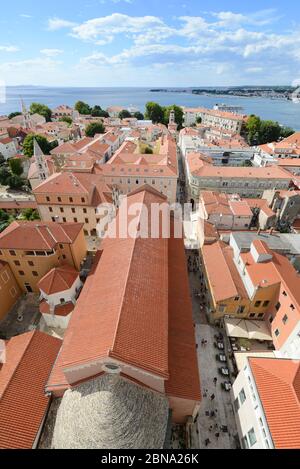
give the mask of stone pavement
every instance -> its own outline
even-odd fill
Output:
[[[221,383],[225,380],[218,374],[218,369],[221,365],[220,362],[216,361],[215,356],[218,352],[214,347],[214,335],[220,332],[208,324],[196,324],[195,329],[196,336],[199,370],[202,394],[208,389],[207,397],[202,397],[198,419],[193,427],[192,435],[194,448],[205,448],[205,441],[208,437],[211,442],[206,448],[227,449],[236,448],[236,443],[235,436],[237,433],[234,415],[230,397],[230,393],[225,391],[221,387]],[[217,415],[214,417],[206,416],[205,412],[214,410]],[[222,424],[228,427],[228,433],[224,433],[219,429]],[[207,340],[207,346],[201,346],[201,340]],[[215,399],[211,402],[210,395],[215,394]],[[218,380],[216,386],[213,381],[215,376]],[[218,431],[220,435],[218,439],[215,435]],[[214,428],[217,423],[219,428]],[[212,431],[209,430],[212,425],[213,427]]]
[[[0,338],[10,339],[11,337],[16,336],[29,331],[35,328],[41,316],[39,309],[39,296],[32,293],[30,294],[22,295],[4,319],[0,323]],[[19,322],[18,317],[22,318]]]

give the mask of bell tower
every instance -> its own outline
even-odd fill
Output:
[[[45,159],[45,156],[35,138],[34,141],[34,156],[38,172],[39,178],[42,181],[46,180],[49,176],[49,171],[48,166]]]

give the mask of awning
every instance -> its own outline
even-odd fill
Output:
[[[232,318],[228,318],[224,320],[227,334],[228,336],[233,337],[244,338],[252,340],[257,340],[272,341],[272,337],[269,331],[267,326],[264,321],[259,321],[242,319]]]

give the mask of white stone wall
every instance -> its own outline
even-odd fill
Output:
[[[239,410],[235,412],[235,416],[239,437],[241,444],[243,437],[247,436],[248,443],[250,449],[263,449],[274,448],[272,439],[263,409],[251,370],[248,362],[247,364],[237,377],[233,385],[231,394],[233,403],[238,397],[239,401]],[[248,433],[253,427],[257,442],[251,447],[250,444]],[[239,393],[243,388],[247,399],[241,404]]]

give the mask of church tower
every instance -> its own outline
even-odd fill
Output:
[[[29,129],[32,128],[32,124],[31,117],[30,113],[28,112],[25,104],[22,98],[21,99],[21,105],[23,120],[23,126],[25,129]]]
[[[173,108],[170,112],[169,119],[168,130],[172,133],[176,133],[178,127],[175,120],[175,112]]]
[[[39,178],[42,181],[46,180],[49,176],[49,171],[47,163],[46,164],[45,156],[36,140],[34,138],[34,156],[38,172]]]

